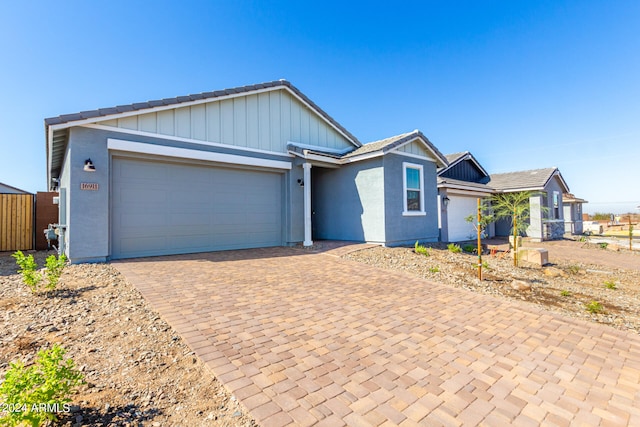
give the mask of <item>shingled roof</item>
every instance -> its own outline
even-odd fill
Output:
[[[418,138],[422,140],[437,160],[445,166],[448,164],[447,158],[434,146],[422,132],[418,130],[414,130],[414,131],[394,136],[380,140],[367,143],[356,149],[344,155],[343,158],[350,158],[379,151],[383,153],[386,153],[403,144]]]
[[[538,190],[542,190],[554,176],[558,176],[567,193],[569,189],[556,166],[551,168],[546,168],[523,171],[494,174],[490,175],[490,179],[488,185],[500,191]]]

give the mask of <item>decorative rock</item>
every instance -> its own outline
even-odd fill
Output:
[[[553,277],[565,277],[566,273],[562,270],[556,267],[546,267],[542,270],[546,276]]]
[[[530,291],[531,289],[531,284],[521,280],[514,279],[510,285],[512,289],[519,291]]]

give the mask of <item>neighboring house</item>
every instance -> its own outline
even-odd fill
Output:
[[[583,234],[583,221],[582,204],[588,203],[586,200],[575,197],[572,193],[565,193],[563,196],[563,209],[564,215],[565,233],[570,234]]]
[[[31,194],[31,193],[12,186],[2,183],[0,183],[0,194]]]
[[[49,183],[59,190],[60,203],[61,243],[72,262],[90,262],[121,258],[298,244],[311,245],[314,238],[366,241],[389,245],[438,240],[436,170],[448,162],[419,130],[365,145],[287,81],[280,81],[65,115],[45,120]]]
[[[525,191],[530,191],[534,193],[530,199],[529,226],[525,234],[535,240],[550,240],[562,238],[565,232],[565,225],[563,203],[563,194],[569,192],[569,188],[557,167],[497,174],[490,175],[489,186],[502,193]],[[496,235],[505,236],[510,234],[510,226],[507,220],[496,221]]]
[[[477,199],[489,197],[496,191],[485,183],[489,180],[489,175],[472,154],[468,152],[464,152],[446,155],[449,164],[438,171],[438,193],[440,220],[440,236],[442,241],[449,242],[460,242],[474,239],[477,233],[473,224],[464,219],[470,215],[477,213]],[[492,223],[486,230],[487,237],[493,236],[495,232]]]
[[[508,192],[531,191],[535,193],[530,200],[530,223],[526,235],[536,240],[559,239],[566,233],[582,234],[582,205],[585,201],[568,194],[568,187],[558,168],[550,168],[489,175],[470,152],[462,152],[445,156],[450,164],[438,170],[438,188],[441,218],[440,223],[441,240],[447,242],[457,242],[475,239],[476,232],[473,225],[464,219],[477,211],[477,198],[485,198],[495,194]],[[490,225],[486,231],[486,236],[508,236],[511,232],[510,220],[501,219]]]

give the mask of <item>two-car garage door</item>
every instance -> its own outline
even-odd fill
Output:
[[[112,168],[112,204],[111,257],[115,259],[159,255],[259,247],[277,246],[283,243],[282,227],[283,217],[282,207],[283,174],[274,172],[193,165],[123,158],[114,158]]]

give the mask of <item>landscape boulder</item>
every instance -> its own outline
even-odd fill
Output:
[[[511,283],[511,288],[518,291],[530,291],[531,289],[531,284],[527,282],[522,280],[514,279]]]

